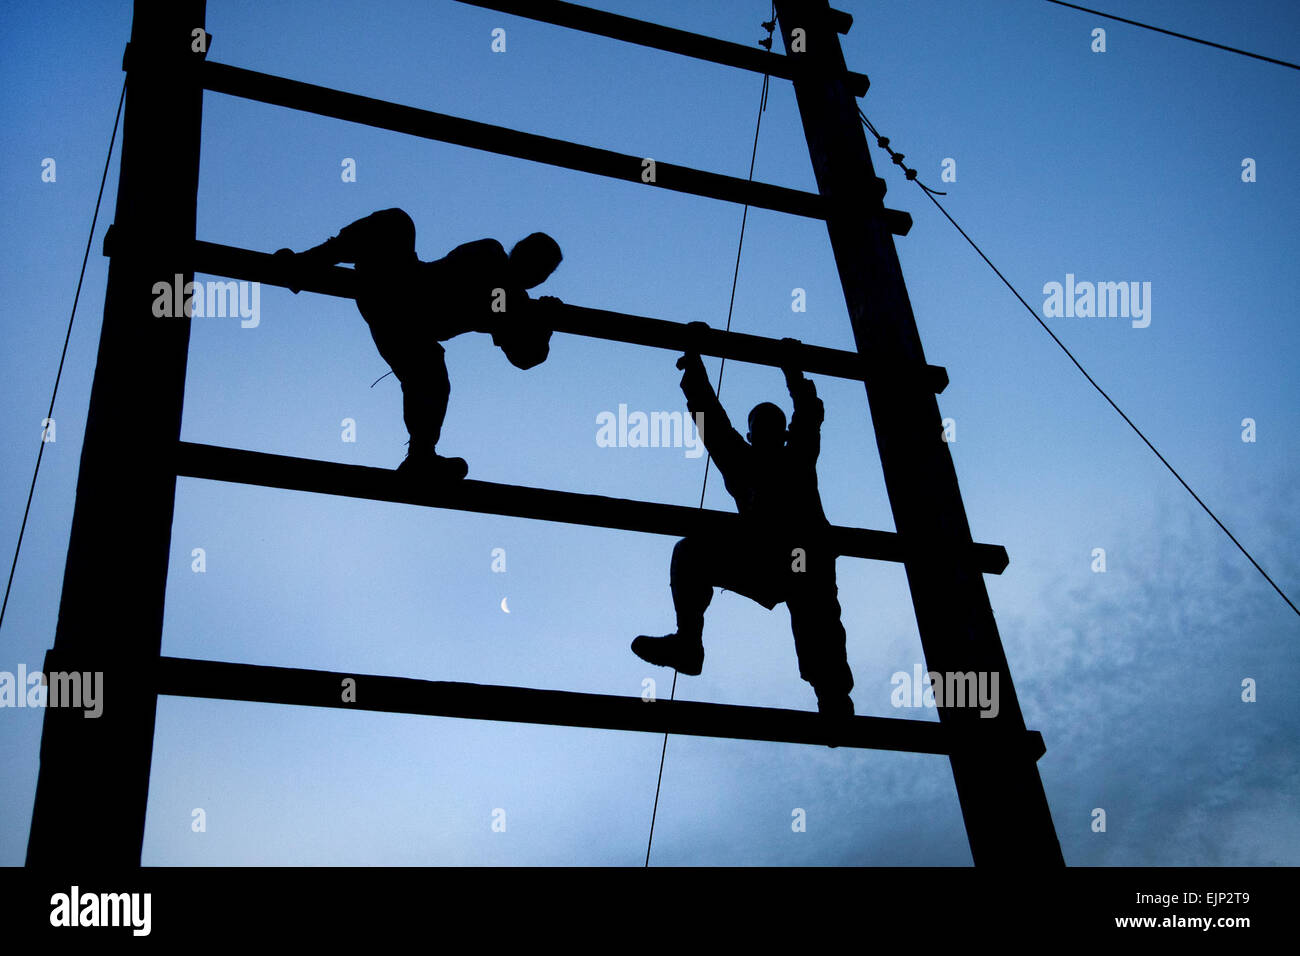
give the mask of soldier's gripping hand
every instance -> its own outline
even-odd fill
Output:
[[[287,248],[283,248],[276,251],[273,255],[273,261],[284,277],[288,288],[296,295],[302,290],[302,263],[297,253]]]
[[[802,370],[801,353],[803,349],[803,344],[800,340],[790,337],[785,337],[780,340],[782,351],[780,368],[788,380],[792,377],[798,378],[803,376]]]
[[[535,311],[540,321],[548,327],[553,327],[557,308],[563,305],[563,301],[556,296],[540,296],[534,301]]]
[[[686,346],[685,351],[689,354],[697,354],[701,352],[707,336],[713,329],[706,323],[698,320],[687,323],[685,327],[685,338]]]
[[[782,353],[781,369],[785,377],[788,390],[792,397],[807,397],[816,396],[815,387],[802,371],[802,354],[804,346],[800,340],[787,337],[781,339]]]
[[[687,371],[693,370],[696,365],[702,372],[703,368],[700,353],[704,335],[710,331],[710,327],[702,321],[693,321],[686,324],[686,346],[685,353],[677,362],[677,368]]]

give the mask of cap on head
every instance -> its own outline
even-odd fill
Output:
[[[509,256],[512,270],[523,288],[532,288],[542,282],[553,273],[563,259],[559,245],[553,238],[543,232],[535,232],[518,241],[511,250]]]
[[[392,208],[372,215],[368,220],[382,227],[370,230],[370,237],[367,244],[367,253],[369,259],[403,265],[417,258],[415,246],[416,240],[416,230],[415,225],[409,214],[399,208]]]

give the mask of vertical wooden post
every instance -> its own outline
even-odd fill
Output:
[[[883,206],[855,100],[844,84],[845,63],[826,0],[776,0],[775,4],[787,55],[801,61],[793,83],[819,189],[826,201],[828,230],[858,349],[865,366],[868,399],[895,524],[911,553],[905,564],[928,670],[942,672],[987,672],[998,677],[998,717],[980,718],[978,708],[941,706],[939,719],[967,742],[950,760],[976,865],[1059,866],[1064,863],[1035,761],[1037,756],[1011,742],[1024,737],[1025,726],[981,573],[972,559],[971,535],[948,445],[943,440],[938,402],[925,383],[925,358]]]
[[[143,839],[156,708],[154,672],[160,650],[164,600],[176,484],[174,450],[179,439],[190,326],[187,316],[156,317],[154,284],[184,285],[193,278],[187,259],[195,234],[202,96],[195,69],[205,53],[194,50],[194,31],[204,28],[205,0],[136,0],[127,61],[128,80],[114,234],[122,253],[110,262],[100,343],[88,412],[56,634],[45,668],[102,672],[102,716],[89,719],[81,710],[46,708],[41,747],[41,762],[27,854],[28,865],[83,863],[138,867]]]

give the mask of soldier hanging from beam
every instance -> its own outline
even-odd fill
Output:
[[[545,281],[563,260],[560,248],[552,237],[538,231],[517,242],[508,254],[496,239],[483,239],[458,246],[441,259],[423,263],[415,253],[415,225],[407,213],[397,208],[378,211],[343,228],[338,235],[300,254],[284,248],[275,254],[287,274],[289,287],[296,294],[309,280],[310,273],[342,262],[355,263],[357,307],[368,325],[377,348],[402,385],[404,418],[410,437],[407,457],[397,471],[434,479],[462,479],[469,469],[465,459],[445,457],[436,452],[451,391],[442,342],[466,332],[488,332],[514,366],[529,370],[547,358],[552,329],[546,318],[546,309],[560,301],[547,295],[533,301],[526,292]],[[421,293],[426,288],[438,290],[431,298]]]
[[[846,657],[846,634],[841,622],[835,575],[835,554],[828,542],[829,524],[821,504],[816,471],[824,409],[812,382],[801,373],[797,359],[801,343],[787,337],[782,368],[794,407],[788,430],[782,409],[766,401],[751,409],[745,439],[734,429],[712,388],[696,348],[676,361],[690,413],[703,413],[701,436],[741,514],[739,531],[735,536],[692,535],[676,543],[670,567],[670,586],[677,619],[677,631],[662,637],[638,636],[631,650],[648,663],[672,667],[685,676],[701,674],[704,655],[702,636],[704,616],[716,586],[745,595],[770,610],[784,600],[788,608],[801,677],[813,686],[821,713],[835,719],[847,719],[855,713],[849,693],[854,683]],[[690,323],[699,335],[704,323]]]

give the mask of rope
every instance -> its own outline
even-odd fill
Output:
[[[1051,3],[1102,17],[1215,48],[1279,65],[1300,71],[1300,65],[1290,62],[1258,54],[1154,26],[1059,0],[1046,0]]]
[[[52,421],[56,397],[69,345],[72,330],[97,221],[123,107],[126,89],[126,79],[124,78],[103,172],[81,266],[79,277],[58,367],[55,378],[46,419]],[[45,443],[45,433],[43,429],[41,443],[35,465],[2,604],[0,604],[0,627],[2,625],[10,594],[41,463]]]
[[[978,245],[955,220],[935,197],[934,191],[916,181],[931,201],[971,246],[1060,348],[1090,384],[1114,409],[1236,546],[1296,614],[1300,617],[1300,609],[1274,581],[1256,560],[1198,495],[1139,428],[1087,371]],[[888,140],[880,136],[859,107],[858,113],[867,129],[876,136],[880,145],[895,156],[888,146]],[[907,170],[909,180],[915,180],[914,170]],[[901,153],[894,162],[901,166]]]
[[[903,162],[905,155],[894,151],[890,146],[890,140],[880,135],[859,106],[857,110],[860,120],[876,139],[879,146],[888,152],[893,163],[903,169],[908,180],[913,181],[929,195],[947,195],[947,193],[934,190],[919,181],[917,171],[906,166]]]
[[[734,269],[726,326],[726,331],[730,332],[749,205],[746,203],[743,211]],[[653,837],[669,735],[666,731],[664,736],[644,867],[649,866]],[[764,73],[748,176],[752,183],[754,173],[757,148],[762,116],[766,109],[770,76]],[[698,508],[703,509],[711,459],[711,455],[706,455],[706,465]],[[770,33],[765,45],[770,49],[771,35],[775,27],[775,10],[773,5],[771,19],[762,26]],[[726,359],[724,355],[720,365],[715,392],[720,398]],[[670,701],[675,699],[678,672],[674,670]]]

